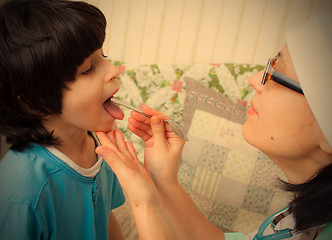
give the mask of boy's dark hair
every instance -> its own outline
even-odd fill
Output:
[[[105,36],[106,19],[100,10],[93,6],[83,2],[79,2],[60,0],[13,0],[5,3],[0,7],[0,134],[5,135],[8,142],[12,145],[11,149],[21,151],[32,142],[45,145],[58,144],[57,139],[43,127],[42,120],[52,114],[60,114],[62,107],[62,94],[68,82],[74,82],[77,68],[87,57],[102,46]]]

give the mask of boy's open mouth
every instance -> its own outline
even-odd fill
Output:
[[[113,96],[112,96],[106,100],[103,104],[103,106],[107,113],[113,117],[113,118],[121,120],[124,118],[124,112],[114,103],[112,101]]]

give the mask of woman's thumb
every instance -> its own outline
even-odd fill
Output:
[[[121,162],[119,157],[115,151],[110,148],[106,146],[100,145],[102,146],[98,146],[95,151],[99,156],[103,158],[112,169],[115,173],[117,170],[117,165]]]
[[[154,139],[154,143],[158,145],[167,143],[166,142],[165,129],[165,128],[163,120],[158,116],[153,116],[150,121],[152,131]]]

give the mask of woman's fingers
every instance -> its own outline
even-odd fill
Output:
[[[124,137],[123,133],[119,130],[115,130],[115,138],[117,146],[121,153],[125,154],[126,156],[127,157],[131,159],[132,157],[132,155],[127,146],[127,144]]]
[[[116,152],[112,149],[111,145],[107,144],[99,146],[95,149],[95,151],[99,156],[103,158],[112,169],[115,172],[117,172],[119,163],[121,165],[122,163],[120,162],[122,162],[120,158]]]
[[[132,111],[130,115],[131,115],[131,117],[139,122],[144,123],[147,125],[149,125],[150,119],[150,118],[140,113],[133,111]]]
[[[136,120],[132,118],[129,118],[129,123],[128,127],[130,131],[131,131],[136,135],[141,138],[144,142],[148,141],[152,136],[152,133],[150,125],[147,125],[143,123],[141,123]]]
[[[112,130],[106,133],[106,134],[111,142],[116,146],[115,134],[115,130]]]
[[[116,146],[115,140],[114,133],[115,132],[111,131],[107,133],[107,134],[103,132],[96,132],[97,137],[102,145],[106,145],[112,149],[113,151],[117,151],[118,150]]]
[[[139,162],[136,151],[132,143],[130,142],[126,142],[128,149],[132,157],[135,161]]]
[[[139,174],[139,167],[141,167],[139,163],[135,162],[131,159],[128,159],[125,155],[120,152],[114,151],[111,147],[110,143],[109,141],[106,145],[104,140],[102,143],[104,145],[98,146],[95,150],[97,154],[103,158],[112,169],[118,178],[122,187],[123,187],[125,192],[129,189],[130,192],[131,190],[129,185],[134,183],[133,182],[132,178],[137,174]]]
[[[143,112],[151,116],[153,116],[157,115],[162,119],[169,119],[169,117],[163,114],[157,110],[146,105],[143,105],[142,108]]]
[[[163,148],[167,147],[167,140],[165,134],[165,128],[163,120],[159,117],[161,116],[153,116],[151,119],[151,126],[153,134],[155,141],[154,141],[158,146],[159,147],[163,147]]]
[[[129,124],[128,126],[129,130],[139,137],[145,142],[149,141],[155,134],[153,132],[151,125],[151,119],[156,118],[160,119],[160,120],[162,124],[162,120],[169,119],[167,116],[154,109],[149,107],[146,105],[142,106],[144,113],[145,113],[152,116],[153,117],[151,118],[143,115],[137,112],[131,112],[131,116],[128,120]],[[165,122],[164,123],[162,128],[158,127],[153,129],[155,130],[159,140],[162,139],[166,138],[168,141],[174,139],[172,138],[177,139],[178,137],[171,128],[169,123]],[[163,131],[163,134],[160,134],[160,131]]]
[[[114,151],[119,155],[124,154],[127,158],[139,161],[135,150],[133,146],[130,142],[126,142],[123,134],[120,130],[116,129],[118,130],[113,130],[109,132],[105,133],[101,132],[97,132],[97,136],[101,143],[101,144],[106,146],[110,148]]]
[[[129,123],[130,124],[136,128],[141,130],[142,131],[148,132],[151,131],[150,121],[150,117],[148,120],[149,121],[142,122],[132,117],[131,117],[128,119]]]

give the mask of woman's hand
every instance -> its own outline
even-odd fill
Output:
[[[145,168],[140,163],[137,157],[136,152],[133,146],[130,142],[126,142],[120,129],[106,133],[98,132],[97,136],[102,145],[96,148],[96,153],[102,157],[109,165],[117,176],[120,183],[125,193],[127,199],[134,215],[138,233],[141,240],[156,240],[175,239],[174,234],[167,221],[165,209],[163,202],[151,178]]]
[[[154,204],[159,201],[158,193],[152,180],[145,168],[140,163],[137,157],[136,152],[131,142],[126,142],[122,133],[120,130],[113,130],[107,133],[99,132],[98,131],[97,136],[102,145],[96,148],[96,153],[104,159],[116,174],[130,204],[136,206]]]
[[[132,112],[128,128],[145,142],[144,163],[145,167],[149,172],[158,189],[164,186],[170,186],[178,183],[177,177],[182,151],[185,141],[175,134],[170,127],[169,124],[164,122],[163,119],[167,119],[169,118],[158,111],[147,106],[143,106],[143,111],[147,114],[152,116],[152,119],[136,112]]]
[[[175,239],[224,239],[224,235],[222,231],[210,222],[202,215],[197,207],[186,192],[177,179],[178,170],[182,151],[185,142],[173,132],[168,124],[163,122],[167,117],[154,109],[144,106],[143,112],[153,117],[151,119],[133,111],[129,120],[129,129],[138,136],[142,138],[145,143],[145,158],[144,163],[153,180],[156,185],[159,195],[162,199],[164,207],[164,216]]]

